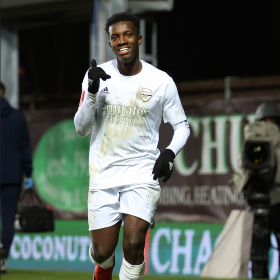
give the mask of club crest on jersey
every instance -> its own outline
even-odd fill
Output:
[[[151,98],[153,94],[152,90],[144,88],[142,88],[140,94],[141,92],[141,99],[145,102],[149,101]]]

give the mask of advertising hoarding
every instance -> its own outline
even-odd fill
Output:
[[[145,273],[150,274],[187,276],[199,276],[205,264],[210,256],[223,228],[223,224],[203,223],[179,223],[161,222],[155,224],[155,229],[149,231],[147,236],[145,249],[146,269]],[[22,233],[16,234],[12,245],[8,262],[8,268],[27,269],[57,270],[70,271],[94,271],[94,266],[89,258],[88,251],[91,241],[87,222],[82,220],[78,221],[57,220],[55,226],[55,232],[49,233]],[[279,252],[271,248],[269,257],[270,261],[269,267],[271,279],[280,279],[278,268],[278,256]],[[121,245],[122,235],[122,229],[121,229],[119,241],[115,252],[116,262],[114,272],[118,274],[120,267],[123,254]],[[277,247],[274,235],[273,234],[271,238],[273,247]]]

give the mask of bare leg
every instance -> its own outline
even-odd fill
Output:
[[[121,221],[116,224],[110,227],[100,229],[91,231],[92,246],[93,250],[91,254],[94,260],[98,263],[102,263],[112,256],[114,252],[118,242],[119,232],[121,224]]]
[[[149,223],[148,222],[134,216],[130,215],[128,215],[125,220],[124,228],[123,243],[123,248],[125,260],[130,264],[133,265],[139,265],[143,263],[144,259],[144,251],[146,234],[149,227]]]

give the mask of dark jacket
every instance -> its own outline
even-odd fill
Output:
[[[20,184],[24,173],[26,177],[31,177],[32,170],[32,166],[31,147],[25,118],[23,114],[18,110],[12,108],[9,104],[4,98],[0,98],[1,106],[1,175],[1,184],[9,184],[13,183]]]

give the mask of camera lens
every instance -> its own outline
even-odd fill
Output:
[[[265,163],[266,159],[267,160],[269,153],[267,146],[265,143],[251,143],[251,145],[249,145],[247,152],[247,157],[250,162],[255,165],[259,165]]]

